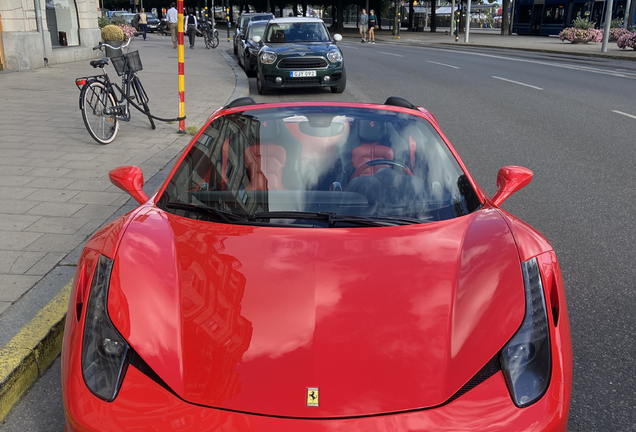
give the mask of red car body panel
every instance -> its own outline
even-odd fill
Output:
[[[430,113],[391,106],[328,102],[257,105],[218,110],[208,120],[233,112],[269,107],[335,105],[392,110],[425,117],[436,128],[485,205],[468,216],[427,224],[378,228],[309,229],[241,226],[196,221],[167,213],[153,205],[198,135],[185,148],[165,182],[149,202],[103,228],[89,241],[78,262],[66,323],[61,369],[67,432],[150,430],[266,432],[307,431],[566,431],[572,380],[572,351],[564,288],[558,261],[546,239],[525,223],[495,206],[476,183]],[[509,341],[521,324],[525,308],[520,262],[537,257],[546,294],[552,357],[550,383],[543,397],[522,410],[514,405],[501,371],[451,402],[446,402]],[[99,254],[114,259],[107,310],[114,325],[135,351],[171,389],[167,389],[133,366],[129,366],[115,401],[107,403],[91,394],[82,377],[81,354],[86,301]],[[320,387],[320,407],[306,407],[306,387]]]
[[[519,327],[524,314],[521,270],[514,242],[507,225],[496,210],[481,210],[467,217],[432,224],[376,229],[303,229],[242,227],[191,220],[148,207],[139,212],[129,224],[115,261],[109,295],[109,311],[112,322],[140,356],[183,399],[193,403],[262,414],[298,417],[332,417],[365,415],[434,406],[444,403],[499,351]],[[320,407],[306,407],[303,396],[306,386],[323,388]],[[261,398],[262,389],[268,389],[269,398]]]

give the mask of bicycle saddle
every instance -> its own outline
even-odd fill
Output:
[[[107,65],[108,65],[108,58],[103,58],[99,60],[94,60],[90,61],[90,65],[94,67],[95,68],[102,68]]]

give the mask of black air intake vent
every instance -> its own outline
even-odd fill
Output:
[[[322,68],[326,68],[328,65],[327,61],[323,58],[314,58],[316,57],[309,58],[295,57],[293,58],[286,58],[281,60],[278,64],[278,68],[285,69],[303,69]]]

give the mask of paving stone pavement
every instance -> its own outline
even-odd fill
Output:
[[[178,124],[157,123],[157,130],[152,130],[146,117],[134,109],[130,123],[121,122],[115,142],[105,146],[94,142],[85,129],[78,103],[79,94],[74,78],[99,74],[85,61],[29,71],[0,74],[0,221],[0,317],[72,251],[79,246],[131,197],[109,183],[108,171],[122,165],[140,165],[147,180],[164,168],[188,142],[191,136],[178,134]],[[216,50],[206,50],[199,38],[194,49],[185,49],[186,126],[194,125],[200,127],[214,110],[227,102],[235,88],[236,76],[220,52],[231,47],[224,39]],[[171,119],[178,116],[178,97],[177,50],[173,49],[170,38],[151,34],[146,42],[139,38],[132,42],[131,49],[139,51],[144,69],[139,75],[150,100],[149,104],[153,115]],[[120,81],[112,67],[107,66],[111,81]]]

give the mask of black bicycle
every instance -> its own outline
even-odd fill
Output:
[[[105,47],[123,51],[121,56],[111,57],[112,64],[118,75],[122,77],[122,87],[111,81],[104,68],[110,62],[107,57],[89,62],[93,67],[102,69],[102,75],[77,78],[75,82],[80,91],[79,103],[84,123],[91,137],[101,144],[110,144],[115,138],[119,128],[119,120],[129,122],[131,118],[131,105],[147,116],[152,129],[156,128],[154,120],[166,122],[185,120],[185,117],[170,119],[159,118],[151,114],[148,105],[149,99],[142,85],[137,73],[143,69],[138,51],[124,53],[123,49],[129,45],[132,38],[126,44],[120,47],[115,47],[101,42],[93,50],[101,50]]]
[[[219,45],[219,41],[218,32],[214,26],[214,25],[207,21],[203,21],[200,25],[200,29],[199,29],[203,36],[206,49],[215,48]]]

